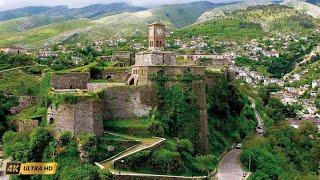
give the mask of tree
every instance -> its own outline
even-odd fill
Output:
[[[30,140],[29,145],[30,153],[29,160],[32,161],[37,162],[41,162],[42,160],[42,156],[45,149],[53,138],[53,136],[50,131],[43,127],[39,127],[30,134]]]

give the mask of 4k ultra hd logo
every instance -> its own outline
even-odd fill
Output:
[[[6,168],[6,174],[9,175],[51,175],[56,173],[57,167],[57,163],[24,163],[8,162]]]
[[[6,174],[11,175],[15,175],[20,174],[21,163],[8,162],[6,168]]]

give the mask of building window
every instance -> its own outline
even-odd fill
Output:
[[[49,124],[52,125],[50,124],[54,124],[54,119],[51,117],[49,120]]]

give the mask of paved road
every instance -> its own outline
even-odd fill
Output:
[[[234,149],[232,150],[224,156],[219,166],[218,172],[217,175],[218,180],[241,180],[243,175],[243,171],[240,165],[240,163],[238,159],[239,156],[242,151],[241,149]]]
[[[243,174],[244,172],[240,166],[239,157],[242,151],[241,149],[233,149],[224,156],[219,165],[217,176],[217,179],[220,180],[238,180],[243,179]],[[253,109],[255,113],[256,118],[258,122],[258,126],[262,127],[264,130],[264,124],[263,120],[260,115],[258,111],[256,110],[256,106],[255,102],[253,98],[249,97],[249,99],[251,102],[251,106]],[[258,134],[258,133],[255,135],[259,136],[263,136],[263,134]]]
[[[256,118],[258,122],[258,126],[262,127],[264,130],[264,124],[263,120],[258,112],[256,108],[256,106],[255,102],[253,98],[249,97],[249,99],[251,102],[251,106],[253,109],[255,113]]]

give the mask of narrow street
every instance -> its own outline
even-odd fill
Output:
[[[239,157],[242,151],[241,149],[233,149],[225,155],[221,161],[219,165],[217,176],[216,176],[218,180],[239,180],[243,179],[243,175],[244,171],[242,169],[240,164]],[[251,101],[251,106],[253,109],[255,113],[256,118],[258,122],[258,126],[263,128],[264,130],[264,125],[263,120],[260,115],[258,111],[256,110],[256,106],[255,102],[253,98],[249,97],[250,103]],[[258,134],[257,132],[256,136],[263,136],[263,134]]]
[[[243,171],[238,160],[238,156],[239,158],[240,154],[242,151],[241,149],[233,149],[224,156],[219,166],[218,172],[217,176],[218,180],[239,180],[241,179],[243,175]]]

